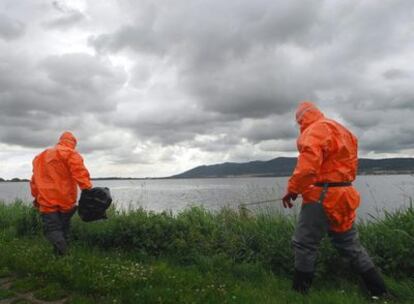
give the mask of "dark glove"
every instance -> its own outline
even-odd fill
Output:
[[[39,208],[39,204],[35,198],[32,202],[32,206],[37,209]]]
[[[290,192],[288,192],[282,199],[282,201],[284,208],[291,208],[293,207],[293,203],[292,205],[291,200],[295,201],[297,199],[298,195],[298,194]]]

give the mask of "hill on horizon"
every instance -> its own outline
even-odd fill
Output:
[[[275,177],[290,176],[296,164],[297,157],[279,157],[266,161],[254,161],[242,163],[228,162],[219,164],[199,166],[179,174],[172,176],[168,178],[206,178],[229,177]],[[410,174],[414,173],[414,158],[400,158],[374,159],[359,158],[359,164],[358,175],[383,174]]]

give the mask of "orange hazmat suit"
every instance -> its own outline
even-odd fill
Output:
[[[323,188],[314,184],[327,183],[338,183],[351,182],[355,180],[358,163],[357,151],[358,147],[357,138],[342,125],[333,120],[325,118],[322,112],[311,102],[301,102],[296,112],[296,120],[300,126],[300,134],[297,141],[299,155],[295,170],[288,182],[288,192],[302,194],[303,204],[319,202],[324,195],[322,203],[329,220],[331,230],[337,232],[343,232],[351,229],[356,216],[356,211],[360,202],[360,195],[353,186],[343,187],[328,187],[326,194],[321,196]]]
[[[44,151],[35,157],[33,161],[33,175],[30,183],[32,196],[36,199],[40,213],[63,212],[68,212],[72,210],[77,200],[77,187],[79,186],[81,190],[92,188],[89,172],[84,165],[83,158],[75,149],[77,141],[71,132],[64,132],[61,136],[57,145]]]

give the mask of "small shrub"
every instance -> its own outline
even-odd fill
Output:
[[[16,231],[18,236],[24,236],[22,235],[31,236],[37,235],[41,232],[42,228],[42,225],[40,216],[38,211],[33,208],[26,208],[20,217],[16,219],[15,225]]]
[[[55,283],[50,283],[45,287],[39,290],[34,293],[35,298],[39,300],[50,301],[54,301],[62,299],[66,297],[67,293],[62,288],[59,284]]]

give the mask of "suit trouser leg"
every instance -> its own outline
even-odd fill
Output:
[[[61,255],[66,254],[67,250],[67,243],[65,239],[62,220],[59,212],[55,212],[51,213],[42,213],[41,216],[43,224],[44,235],[53,246],[56,254]]]
[[[293,240],[293,246],[295,250],[295,268],[301,271],[308,272],[313,272],[318,249],[320,242],[325,235],[329,228],[328,220],[322,205],[317,203],[303,205]],[[360,243],[358,233],[355,227],[343,233],[329,232],[329,236],[333,245],[339,252],[343,256],[349,260],[354,268],[358,273],[362,273],[374,267],[374,265],[366,250]]]
[[[381,275],[375,266],[370,257],[365,249],[360,243],[357,231],[354,226],[351,229],[343,233],[337,233],[331,232],[329,233],[332,243],[345,258],[349,259],[354,270],[359,273],[364,282],[367,289],[372,296],[381,296],[387,293],[387,288]]]
[[[321,241],[329,229],[328,220],[322,205],[319,203],[309,203],[307,204],[303,204],[299,215],[299,217],[292,242],[295,258],[295,269],[301,272],[312,273],[315,271],[315,264],[318,252],[318,249]]]
[[[342,256],[349,260],[354,270],[359,273],[363,273],[374,267],[374,263],[372,261],[365,248],[360,244],[359,237],[358,233],[355,227],[353,227],[347,231],[342,233],[338,233],[330,231],[329,236],[333,245],[339,252]]]
[[[295,274],[293,286],[297,291],[306,292],[312,281],[312,275],[315,270],[315,265],[318,249],[321,241],[329,229],[329,222],[321,203],[310,203],[302,206],[292,243],[293,243],[295,258]],[[387,291],[385,284],[380,274],[375,268],[375,266],[364,247],[360,243],[358,233],[355,227],[343,233],[329,232],[329,236],[334,247],[338,250],[340,254],[349,259],[355,271],[359,273],[363,279],[369,291],[373,295],[384,295]]]
[[[68,245],[69,243],[69,236],[71,224],[71,219],[74,214],[76,211],[76,207],[74,208],[68,212],[62,212],[60,213],[60,217],[62,225],[62,229],[64,237]]]

